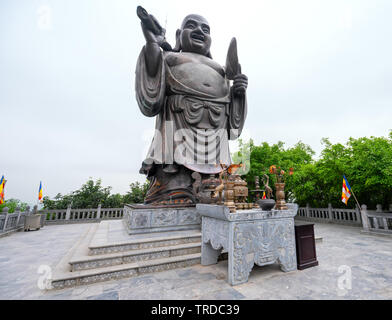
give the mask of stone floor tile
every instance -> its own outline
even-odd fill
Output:
[[[119,295],[118,291],[108,291],[110,292],[105,292],[99,295],[98,295],[87,297],[87,300],[119,300]]]
[[[362,234],[360,228],[319,223],[315,225],[315,235],[323,237],[323,241],[316,244],[319,266],[303,270],[286,273],[282,272],[277,264],[263,267],[255,266],[250,275],[248,283],[232,287],[227,282],[227,260],[211,266],[196,265],[191,267],[171,270],[124,279],[93,284],[83,287],[70,288],[59,290],[40,290],[36,284],[39,278],[38,269],[40,265],[47,265],[53,268],[92,224],[85,224],[46,226],[38,232],[19,232],[0,239],[0,299],[114,299],[207,299],[211,300],[228,299],[334,299],[338,300],[351,299],[392,299],[392,238]],[[344,293],[338,288],[339,272],[341,265],[351,268],[352,288]],[[128,235],[122,233],[119,222],[117,227],[113,226],[113,237],[125,239]]]

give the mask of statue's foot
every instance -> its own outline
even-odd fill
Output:
[[[180,204],[189,204],[196,203],[196,199],[193,191],[192,184],[191,171],[185,167],[174,164],[169,165],[157,165],[154,171],[154,175],[149,177],[152,182],[146,195],[145,204],[161,205]]]
[[[196,203],[196,201],[194,195],[187,190],[176,190],[174,191],[170,190],[170,191],[151,194],[147,194],[147,195],[145,199],[145,204],[160,205],[167,205],[188,204],[192,204]]]

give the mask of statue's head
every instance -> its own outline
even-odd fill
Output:
[[[181,29],[178,29],[176,33],[176,45],[173,50],[178,52],[180,51],[187,52],[191,52],[201,54],[211,58],[210,50],[211,42],[210,29],[208,21],[204,17],[194,14],[186,16],[182,23]]]

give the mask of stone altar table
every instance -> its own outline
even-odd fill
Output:
[[[261,209],[243,210],[236,213],[230,213],[229,208],[223,206],[204,204],[196,204],[197,212],[202,216],[202,265],[209,265],[217,263],[218,257],[222,250],[227,250],[228,254],[228,282],[232,285],[237,285],[248,281],[248,277],[255,263],[260,266],[271,264],[278,262],[282,271],[287,272],[297,270],[294,223],[294,217],[297,212],[297,205],[292,206],[287,210],[280,210],[262,211]]]

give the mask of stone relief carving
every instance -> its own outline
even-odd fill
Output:
[[[200,214],[198,214],[195,208],[180,209],[158,208],[144,209],[134,208],[126,211],[123,218],[123,222],[129,234],[152,232],[186,230],[200,230],[201,219]]]
[[[255,264],[261,266],[278,262],[282,270],[287,272],[296,269],[295,246],[293,221],[287,220],[264,221],[253,224],[235,223],[233,238],[234,242],[233,251],[233,281],[241,283],[247,280],[250,272]]]
[[[297,266],[296,259],[295,239],[294,228],[294,218],[296,211],[289,210],[284,213],[283,211],[276,219],[276,215],[267,216],[262,212],[245,212],[244,215],[237,213],[237,217],[230,221],[230,216],[223,218],[214,217],[211,211],[212,207],[208,207],[208,213],[201,212],[202,218],[202,264],[206,265],[210,264],[217,263],[218,252],[223,248],[229,252],[229,262],[228,279],[230,284],[234,285],[246,282],[254,264],[261,266],[275,263],[279,263],[282,271],[286,272],[296,270]]]
[[[153,220],[152,225],[155,226],[162,226],[175,225],[176,223],[177,214],[177,210],[164,210],[156,212],[155,213],[153,216]]]
[[[196,212],[193,210],[178,210],[179,219],[178,217],[179,224],[178,222],[179,225],[190,224],[195,224],[200,223],[200,215]]]
[[[202,222],[202,229],[203,231],[202,236],[202,240],[204,244],[210,243],[213,249],[217,250],[222,249],[228,250],[228,243],[229,225],[223,221],[216,220],[212,218],[207,217],[203,217]]]
[[[149,223],[149,213],[147,212],[133,212],[132,219],[132,226],[136,228],[141,227],[147,227]]]

